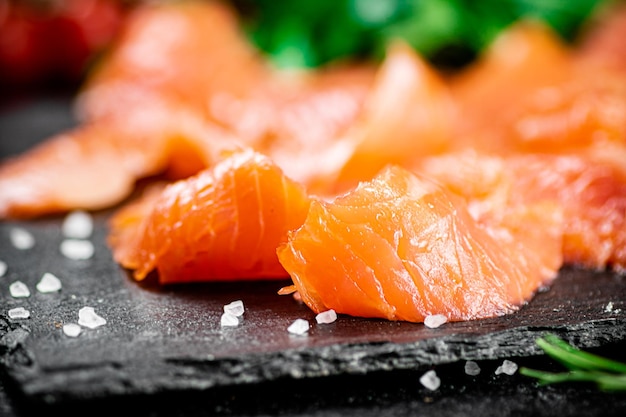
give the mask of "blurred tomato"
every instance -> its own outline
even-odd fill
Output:
[[[109,44],[114,38],[121,26],[125,13],[125,9],[119,0],[0,0],[0,85],[17,88],[57,81],[74,83],[80,81],[91,58]]]

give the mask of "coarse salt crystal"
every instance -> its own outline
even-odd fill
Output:
[[[303,335],[307,333],[309,329],[309,323],[307,320],[303,319],[296,319],[287,329],[289,333],[296,335]]]
[[[430,315],[424,318],[424,325],[430,328],[437,328],[447,322],[447,318],[445,315],[441,314],[438,314],[434,315]]]
[[[228,312],[226,312],[222,314],[220,321],[220,325],[223,327],[236,327],[239,325],[239,321],[238,317]]]
[[[608,303],[605,307],[604,312],[610,313],[611,312],[612,312],[614,307],[613,302],[608,302]]]
[[[81,210],[77,210],[69,213],[65,218],[62,225],[62,232],[64,236],[68,238],[83,239],[90,237],[93,231],[93,221],[90,214]]]
[[[36,286],[37,290],[42,293],[47,293],[58,292],[62,287],[61,281],[54,275],[50,273],[44,273],[41,279]]]
[[[93,307],[86,306],[79,310],[79,318],[78,323],[79,325],[93,329],[106,324],[106,320],[97,314],[95,312]]]
[[[30,312],[24,308],[22,307],[18,307],[9,310],[8,313],[9,318],[14,319],[25,319],[30,317]]]
[[[12,297],[17,298],[25,298],[30,296],[30,292],[28,288],[23,282],[19,281],[15,281],[10,285],[9,290]]]
[[[316,315],[316,322],[319,324],[329,324],[334,322],[337,320],[337,316],[336,312],[332,309],[328,309],[330,310],[324,311]]]
[[[441,382],[439,378],[434,370],[428,370],[425,374],[421,376],[419,380],[422,385],[428,389],[432,391],[437,390],[440,386]]]
[[[244,313],[244,306],[243,301],[239,300],[237,300],[225,305],[224,305],[223,309],[225,313],[228,313],[233,315],[234,316],[239,317],[243,315]]]
[[[480,374],[481,370],[478,364],[474,361],[470,360],[466,361],[464,369],[466,374],[471,376],[475,376]]]
[[[508,375],[512,375],[517,371],[518,367],[516,363],[509,360],[504,360],[501,366],[500,366],[496,369],[495,374],[498,375],[504,373]]]
[[[69,239],[65,239],[60,246],[60,250],[62,254],[66,257],[70,259],[77,260],[85,260],[91,258],[93,255],[95,250],[92,242],[87,240]]]
[[[0,277],[4,276],[8,268],[8,266],[5,262],[0,260]]]
[[[65,335],[69,337],[77,337],[81,333],[82,329],[79,324],[72,323],[68,323],[63,325],[62,330]]]
[[[10,230],[10,240],[14,247],[21,250],[25,250],[34,247],[35,243],[34,236],[30,232],[25,229],[18,227],[16,227]]]

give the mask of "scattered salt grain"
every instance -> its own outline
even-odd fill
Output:
[[[223,309],[225,313],[228,313],[236,317],[241,317],[244,313],[244,306],[243,301],[239,300],[237,300],[225,305],[224,305]]]
[[[334,322],[337,320],[337,316],[336,312],[332,309],[328,309],[330,310],[324,311],[316,315],[316,322],[319,324],[329,324]]]
[[[471,361],[466,361],[464,369],[466,374],[472,376],[476,376],[480,374],[481,370],[478,364],[474,361],[469,360]]]
[[[35,240],[33,236],[30,232],[22,228],[16,227],[10,230],[10,240],[14,247],[21,250],[26,250],[32,248],[35,244]]]
[[[30,292],[28,288],[23,282],[19,281],[15,281],[10,285],[9,290],[12,297],[17,298],[25,298],[30,296]]]
[[[614,306],[613,302],[608,302],[608,303],[605,307],[604,312],[607,313],[612,313],[617,314],[621,313],[621,309],[615,309]]]
[[[500,366],[496,369],[495,374],[498,375],[504,373],[508,375],[512,375],[517,371],[518,367],[516,363],[509,360],[504,360],[501,366]]]
[[[61,281],[54,275],[50,273],[44,273],[41,279],[36,286],[37,290],[41,293],[48,293],[57,292],[61,290],[62,286]]]
[[[304,335],[308,332],[309,328],[309,323],[307,320],[303,319],[296,319],[287,329],[289,333],[296,335]]]
[[[447,318],[445,315],[441,314],[438,314],[434,315],[430,315],[424,318],[424,325],[430,328],[437,328],[447,322]]]
[[[419,381],[423,386],[432,391],[437,390],[440,386],[441,382],[439,378],[434,370],[428,370],[425,374],[421,376]]]
[[[222,314],[220,321],[220,325],[223,327],[236,327],[239,325],[239,321],[238,317],[228,312],[226,312]]]
[[[65,237],[77,239],[85,239],[91,236],[93,229],[93,221],[91,215],[85,211],[77,210],[69,213],[65,218],[62,225],[62,232]]]
[[[30,312],[22,307],[19,307],[8,310],[8,314],[9,318],[14,319],[26,319],[30,317]]]
[[[93,245],[91,241],[86,240],[70,239],[65,239],[60,246],[60,250],[62,254],[66,257],[70,259],[77,260],[85,260],[91,258],[93,255],[95,250]]]
[[[65,335],[69,337],[78,337],[82,330],[80,326],[78,324],[72,323],[68,323],[63,325],[62,330]]]
[[[0,277],[4,276],[8,268],[8,266],[5,262],[1,261],[0,262]]]
[[[79,318],[78,323],[79,325],[93,329],[106,324],[106,320],[97,314],[95,312],[93,307],[86,306],[79,310]]]

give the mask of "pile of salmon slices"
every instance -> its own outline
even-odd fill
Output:
[[[81,124],[0,165],[0,219],[26,219],[78,209],[87,210],[115,209],[110,218],[108,240],[114,259],[138,281],[154,273],[162,284],[205,281],[292,280],[290,287],[315,313],[333,309],[339,314],[415,322],[440,313],[452,322],[511,314],[552,283],[564,265],[626,273],[626,50],[614,47],[626,31],[626,8],[617,9],[599,26],[590,28],[575,45],[565,43],[544,24],[522,21],[507,28],[475,62],[453,74],[441,72],[401,40],[390,44],[383,62],[338,62],[313,70],[278,70],[245,39],[236,13],[223,3],[189,1],[138,6],[115,45],[90,75],[75,101]],[[157,176],[160,181],[136,196],[136,181]]]

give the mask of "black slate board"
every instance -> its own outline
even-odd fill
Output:
[[[548,291],[539,294],[518,312],[501,318],[462,323],[450,323],[433,330],[422,325],[343,317],[331,325],[315,325],[314,315],[303,305],[275,292],[289,282],[227,283],[185,285],[162,288],[152,283],[137,284],[113,261],[105,242],[108,212],[96,213],[97,227],[92,239],[97,249],[94,258],[86,261],[67,260],[59,253],[61,216],[32,221],[0,223],[0,258],[10,265],[6,275],[0,279],[0,360],[9,399],[23,413],[34,410],[101,410],[130,401],[140,404],[153,415],[190,415],[206,408],[209,398],[211,414],[242,414],[317,415],[316,406],[335,414],[390,415],[423,409],[434,415],[503,415],[521,409],[533,408],[536,414],[552,415],[543,394],[562,405],[558,415],[577,415],[582,408],[595,415],[624,415],[626,400],[621,394],[602,394],[589,387],[537,387],[523,376],[493,376],[493,370],[505,357],[524,365],[546,362],[534,342],[542,333],[553,332],[583,348],[602,349],[619,359],[626,358],[626,276],[566,268]],[[52,100],[20,108],[0,118],[2,156],[17,153],[42,137],[47,122],[31,123],[38,114],[58,111],[53,132],[72,123],[68,102]],[[65,337],[59,326],[77,320],[78,309],[88,304],[107,320],[107,325],[94,330],[85,329],[77,339]],[[242,299],[247,309],[240,327],[222,329],[218,322],[224,303]],[[21,252],[10,245],[7,233],[15,225],[29,229],[37,240],[35,248]],[[39,294],[34,287],[45,271],[59,276],[64,288],[57,294]],[[424,389],[418,382],[419,376],[432,367],[442,376],[442,387],[434,393]],[[313,324],[308,336],[290,336],[285,329],[296,318],[306,318]],[[8,292],[9,284],[18,279],[26,283],[33,294],[27,299],[13,299]],[[464,376],[462,364],[468,359],[479,360],[484,369],[481,379]],[[31,319],[10,320],[6,310],[20,305],[31,311]],[[18,142],[12,134],[18,125],[26,142]],[[611,301],[614,310],[605,309]]]

